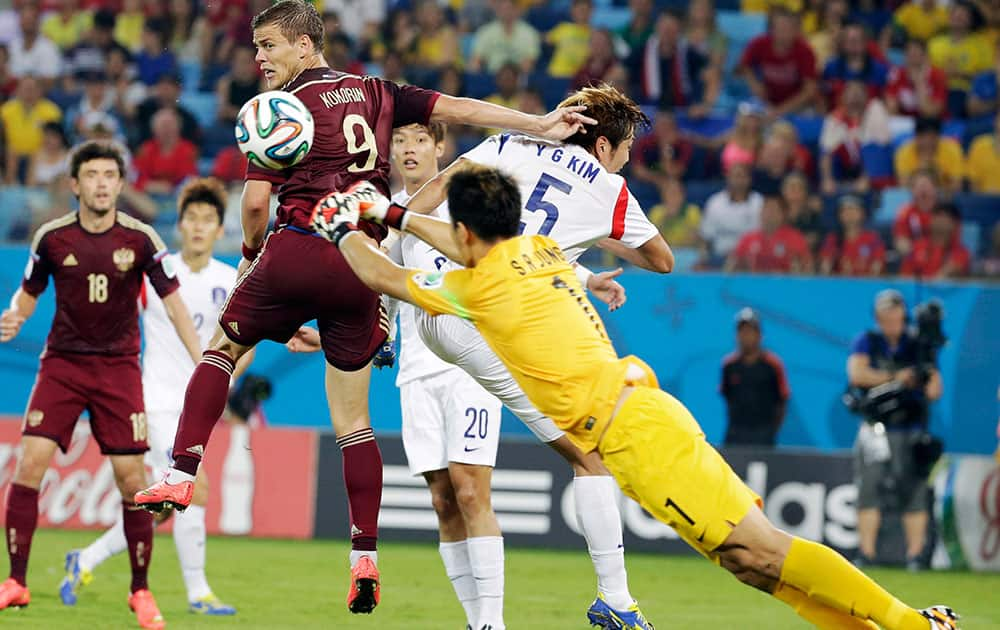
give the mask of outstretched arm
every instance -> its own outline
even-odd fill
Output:
[[[419,214],[429,214],[447,200],[447,190],[451,177],[474,164],[471,160],[460,157],[421,187],[407,203],[407,210]]]
[[[563,140],[580,131],[584,126],[596,124],[596,120],[586,116],[582,113],[586,108],[582,106],[559,108],[543,116],[527,114],[502,106],[474,99],[457,97],[441,94],[436,101],[430,117],[431,122],[442,122],[450,124],[463,124],[489,128],[496,128],[512,130],[552,140]]]
[[[372,290],[403,301],[413,302],[407,287],[408,271],[395,263],[381,250],[376,242],[359,231],[353,231],[342,238],[337,244],[344,257],[362,282]],[[433,219],[429,217],[413,217],[425,219]]]
[[[617,239],[606,238],[598,242],[599,247],[628,262],[640,268],[659,273],[670,273],[674,265],[674,258],[672,250],[661,235],[656,235],[638,248],[630,248]]]

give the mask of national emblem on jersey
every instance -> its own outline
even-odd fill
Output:
[[[224,287],[218,286],[212,289],[211,295],[212,303],[216,306],[221,308],[225,302],[227,297],[227,291]]]
[[[113,261],[117,269],[122,272],[127,272],[132,268],[135,262],[135,251],[128,248],[120,248],[113,251]]]

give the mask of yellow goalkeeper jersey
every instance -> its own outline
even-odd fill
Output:
[[[559,246],[547,236],[519,236],[499,243],[473,268],[441,272],[413,271],[407,282],[412,301],[432,314],[452,314],[472,321],[535,406],[554,421],[584,453],[594,449],[607,426],[623,387],[628,384],[657,385],[651,370],[636,357],[618,358],[601,320]],[[641,366],[643,377],[640,382],[627,382],[626,373],[630,364]]]

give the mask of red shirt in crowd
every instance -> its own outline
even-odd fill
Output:
[[[228,146],[219,151],[214,160],[211,172],[212,176],[226,183],[243,182],[248,163],[246,156],[236,146]]]
[[[752,231],[744,235],[738,243],[733,253],[737,262],[737,269],[748,270],[754,272],[789,272],[793,270],[793,263],[799,263],[795,269],[800,270],[808,266],[811,256],[808,244],[801,232],[793,227],[784,224],[773,234],[768,234],[761,230]]]
[[[171,150],[165,152],[155,138],[143,143],[134,161],[134,165],[138,173],[136,188],[142,191],[150,181],[165,180],[176,186],[189,176],[196,176],[198,172],[197,167],[198,151],[195,144],[180,138]]]
[[[943,247],[933,243],[929,238],[925,237],[915,242],[913,251],[904,261],[900,271],[901,275],[912,275],[920,277],[932,277],[937,275],[945,264],[949,263],[959,274],[964,275],[968,274],[970,270],[971,257],[968,251],[956,237],[949,247]]]
[[[803,38],[797,38],[787,53],[779,54],[775,51],[772,38],[768,33],[754,38],[747,46],[741,58],[740,66],[754,72],[763,83],[766,90],[766,97],[770,105],[779,105],[793,97],[800,91],[804,82],[808,80],[815,80],[818,76],[815,56],[811,48]]]
[[[822,262],[831,262],[833,272],[837,274],[855,276],[872,275],[883,270],[885,251],[885,247],[877,232],[870,230],[865,230],[853,238],[847,240],[840,234],[830,233],[824,240],[819,256]]]
[[[904,237],[914,242],[928,233],[931,220],[931,215],[930,211],[921,211],[914,203],[909,203],[900,210],[894,222],[892,233],[894,238]]]
[[[914,86],[914,82],[908,70],[904,67],[894,67],[890,70],[886,92],[886,96],[896,100],[899,104],[900,114],[908,116],[918,116],[919,112],[917,96]],[[931,88],[931,97],[934,102],[946,108],[948,88],[946,75],[942,70],[932,67],[926,79]]]

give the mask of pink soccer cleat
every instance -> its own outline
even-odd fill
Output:
[[[152,512],[158,513],[171,508],[183,511],[187,508],[193,498],[194,483],[190,481],[185,481],[175,484],[168,483],[166,476],[165,478],[146,489],[138,492],[134,496],[134,501],[137,506]]]
[[[140,589],[129,595],[128,602],[129,608],[135,613],[140,627],[145,629],[154,630],[162,630],[166,626],[165,621],[159,609],[151,592],[147,589]]]
[[[22,585],[13,578],[9,578],[0,584],[0,609],[11,608],[20,608],[27,607],[30,602],[30,593],[27,587]]]

